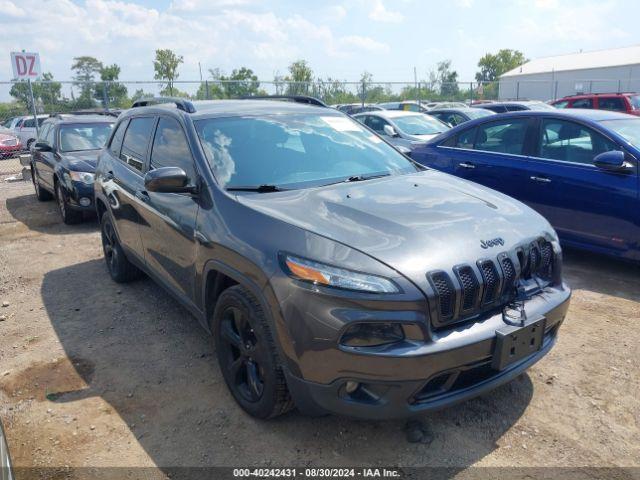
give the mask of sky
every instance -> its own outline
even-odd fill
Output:
[[[12,78],[9,51],[39,51],[43,71],[51,71],[57,80],[71,80],[73,56],[91,55],[106,64],[116,63],[121,66],[120,80],[145,80],[153,78],[153,57],[156,48],[170,48],[185,58],[179,70],[180,80],[199,80],[198,61],[206,78],[208,68],[219,68],[225,73],[242,66],[252,68],[261,80],[272,80],[275,74],[285,75],[289,64],[296,59],[307,59],[316,76],[357,81],[363,71],[371,72],[374,81],[413,81],[415,67],[419,79],[425,79],[439,61],[449,58],[461,81],[473,81],[479,58],[486,53],[508,48],[521,50],[528,58],[640,44],[637,27],[640,16],[640,2],[617,0],[346,0],[338,1],[278,0],[163,0],[159,1],[91,0],[0,0],[0,49],[6,57],[0,63],[0,80],[6,81]]]

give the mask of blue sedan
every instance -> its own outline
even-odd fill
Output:
[[[640,155],[640,118],[620,113],[597,110],[575,110],[514,112],[470,121],[441,134],[413,153],[413,158],[422,164],[487,186],[522,201],[546,217],[554,227],[565,245],[633,260],[640,261],[640,189],[638,171]]]

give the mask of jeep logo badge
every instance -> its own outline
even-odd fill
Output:
[[[498,245],[503,246],[504,244],[504,240],[500,237],[499,237],[489,240],[481,240],[480,244],[483,249],[487,249]]]

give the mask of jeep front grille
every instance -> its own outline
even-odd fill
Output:
[[[528,280],[535,277],[548,282],[552,276],[554,258],[553,245],[546,240],[540,239],[523,247],[518,247],[512,254],[503,251],[495,259],[485,258],[480,260],[474,265],[464,264],[453,267],[452,275],[448,272],[440,270],[430,272],[426,275],[432,290],[429,295],[432,323],[436,328],[476,318],[479,314],[496,309],[513,300],[516,294],[516,288],[521,279]]]

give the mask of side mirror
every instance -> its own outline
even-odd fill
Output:
[[[625,159],[625,153],[617,150],[610,151],[604,152],[595,156],[593,162],[600,169],[608,171],[623,171],[629,169],[630,165]]]
[[[165,193],[196,193],[196,187],[189,185],[189,179],[184,170],[178,167],[162,167],[148,172],[144,178],[145,189],[150,192]]]
[[[48,144],[44,142],[36,142],[34,146],[35,151],[46,152],[50,152],[52,151],[52,147]]]
[[[398,134],[392,125],[384,125],[383,130],[385,134],[391,137],[395,137],[399,135]]]

